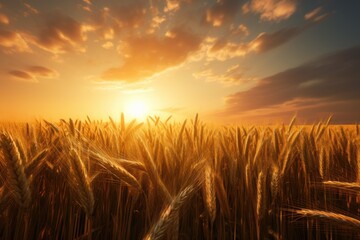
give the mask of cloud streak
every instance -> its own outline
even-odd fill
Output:
[[[304,19],[308,21],[317,22],[319,22],[329,16],[330,13],[324,12],[324,11],[322,7],[317,7],[304,15]]]
[[[209,58],[214,58],[223,61],[236,57],[241,57],[251,53],[263,53],[279,47],[284,44],[290,41],[299,35],[309,27],[312,25],[308,25],[296,27],[288,28],[284,28],[279,30],[272,33],[267,33],[263,32],[258,35],[252,40],[248,42],[239,42],[230,41],[225,38],[219,39],[213,42],[211,46],[208,51]]]
[[[46,78],[50,79],[58,77],[59,75],[57,71],[41,66],[38,66],[37,65],[33,66],[29,66],[28,68],[19,70],[20,69],[17,69],[11,70],[7,73],[16,79],[21,81],[32,82],[38,82],[38,78]]]
[[[219,82],[225,85],[229,86],[234,85],[245,84],[255,79],[247,77],[245,75],[246,70],[241,66],[238,64],[236,65],[231,66],[223,73],[215,73],[212,68],[209,68],[198,72],[193,74],[195,78],[200,79],[211,82]]]

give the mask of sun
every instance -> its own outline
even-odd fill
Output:
[[[148,105],[145,101],[137,99],[138,100],[133,100],[129,102],[125,105],[125,112],[124,110],[125,115],[131,118],[135,118],[139,120],[144,120],[148,114],[149,110],[149,106]]]

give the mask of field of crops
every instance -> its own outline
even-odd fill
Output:
[[[125,121],[123,115],[118,122],[111,119],[106,122],[94,121],[89,118],[85,121],[63,120],[56,122],[39,121],[29,124],[18,124],[4,123],[0,125],[0,239],[254,239],[360,239],[360,139],[359,126],[333,126],[326,122],[308,126],[300,126],[292,121],[289,125],[269,126],[209,126],[196,118],[183,122],[149,117],[144,123]]]

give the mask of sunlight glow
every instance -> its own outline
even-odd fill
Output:
[[[127,116],[131,118],[135,118],[139,120],[144,120],[148,114],[149,112],[149,107],[147,103],[145,101],[141,100],[134,100],[130,102],[128,102],[125,106],[125,116]]]

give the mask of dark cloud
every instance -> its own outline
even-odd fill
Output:
[[[103,80],[114,80],[130,82],[134,82],[143,80],[169,68],[174,67],[184,62],[192,52],[199,50],[202,39],[198,36],[179,28],[176,28],[167,33],[165,37],[161,38],[154,35],[148,35],[140,37],[129,37],[124,45],[124,49],[122,52],[124,58],[122,66],[116,68],[112,68],[104,72],[102,76]]]
[[[213,6],[206,11],[206,17],[205,15],[206,22],[210,23],[212,26],[219,27],[223,25],[225,23],[227,23],[231,22],[237,13],[239,9],[240,5],[240,1],[238,0],[218,0]]]
[[[131,1],[124,3],[120,1],[111,6],[107,6],[99,8],[89,12],[89,18],[86,20],[88,25],[91,26],[92,30],[96,32],[100,40],[105,40],[107,41],[116,37],[123,37],[128,34],[144,32],[146,28],[147,29],[152,27],[155,28],[161,23],[161,17],[156,14],[152,14],[151,7],[147,1],[141,0],[137,0],[135,1]],[[89,5],[85,6],[89,8]]]
[[[54,70],[41,66],[30,66],[28,69],[29,72],[34,75],[38,77],[47,78],[54,78],[58,76],[58,73]]]
[[[121,5],[113,7],[110,10],[111,14],[115,19],[115,21],[118,27],[122,29],[123,28],[138,28],[146,23],[147,9],[148,7],[145,1],[134,1],[129,4],[125,5]]]
[[[60,13],[54,13],[48,15],[44,18],[45,24],[36,37],[35,36],[32,43],[45,50],[51,52],[55,54],[59,54],[74,51],[85,51],[82,43],[84,42],[86,38],[84,34],[86,29],[82,26],[82,24],[70,17]]]
[[[34,76],[29,73],[25,71],[17,70],[12,70],[8,72],[10,75],[18,79],[23,81],[36,82],[36,80]]]
[[[259,34],[256,38],[249,43],[248,47],[253,50],[257,52],[265,52],[278,47],[288,42],[297,36],[301,33],[307,28],[305,27],[293,27],[291,28],[284,28],[272,33],[263,33]]]
[[[227,97],[226,102],[226,113],[231,115],[234,114],[243,114],[245,115],[254,111],[259,114],[262,110],[266,114],[270,115],[275,113],[280,110],[285,113],[300,111],[309,114],[315,114],[319,112],[339,114],[339,121],[346,121],[345,116],[355,116],[354,111],[355,113],[360,106],[360,45],[352,48],[343,50],[297,67],[260,80],[256,86],[248,91],[238,92]]]
[[[41,66],[29,66],[27,69],[23,70],[12,70],[8,72],[9,74],[19,80],[31,82],[38,82],[38,78],[54,78],[58,76],[59,74],[54,70]]]

